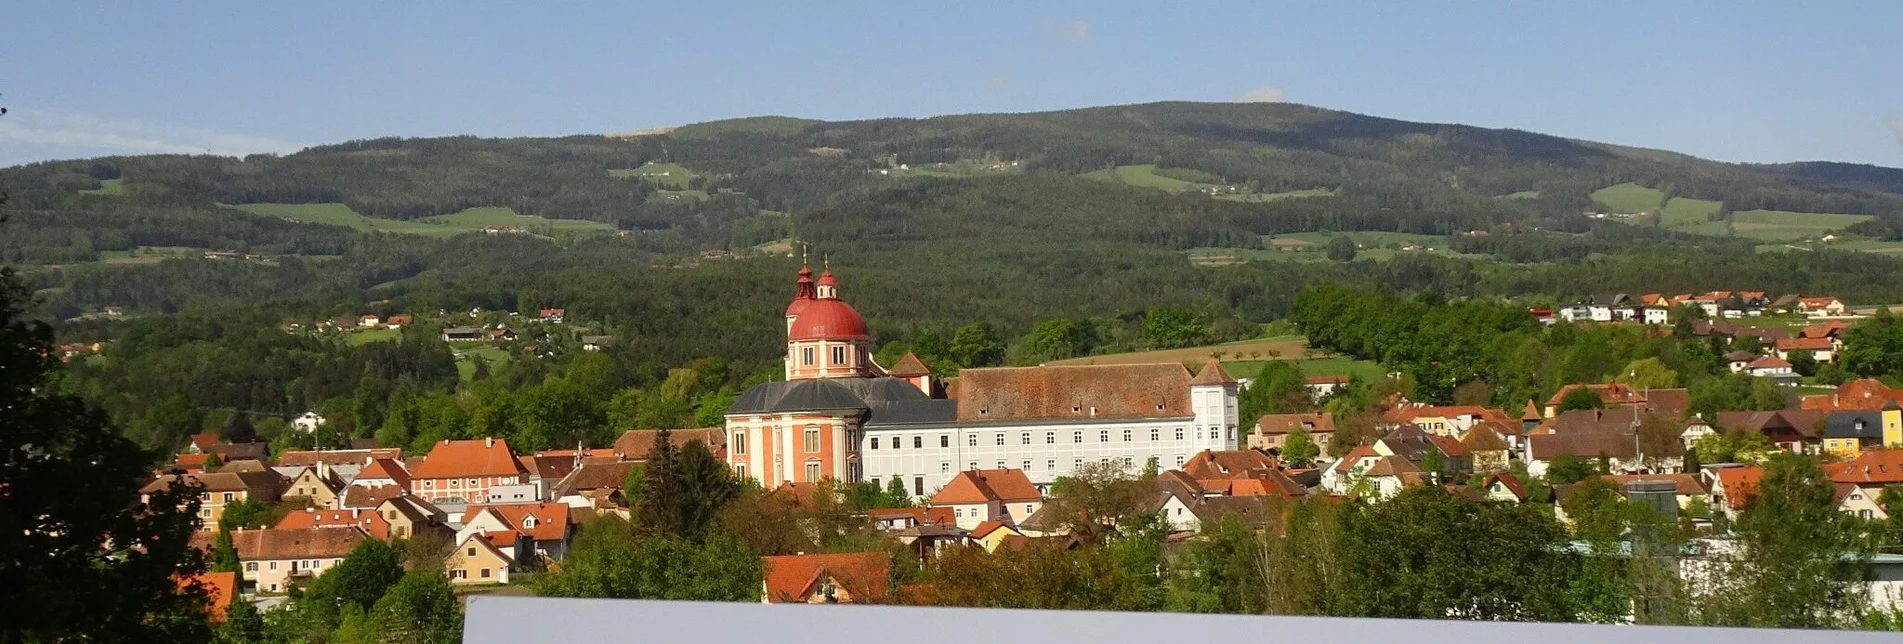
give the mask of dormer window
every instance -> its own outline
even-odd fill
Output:
[[[1081,411],[1081,406],[1075,406],[1074,404],[1073,409],[1072,408],[1073,413],[1080,413]]]

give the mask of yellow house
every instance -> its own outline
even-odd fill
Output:
[[[341,493],[344,487],[325,463],[320,462],[316,466],[304,468],[291,483],[284,496],[288,498],[304,498],[311,507],[321,509],[338,509]]]
[[[995,552],[1001,547],[1012,537],[1023,537],[1022,533],[1009,525],[999,521],[986,521],[971,531],[970,537],[988,552]]]
[[[1881,411],[1838,411],[1827,415],[1822,439],[1822,450],[1835,460],[1852,460],[1865,449],[1876,447],[1890,447],[1903,446],[1903,411],[1893,404]]]
[[[444,570],[451,583],[457,585],[504,584],[509,583],[509,569],[513,562],[484,535],[479,533],[468,535],[444,561]]]
[[[199,530],[212,530],[216,528],[228,504],[240,501],[256,501],[264,503],[276,503],[280,497],[282,478],[274,472],[267,471],[259,472],[202,472],[159,477],[141,489],[141,503],[150,503],[150,495],[168,489],[176,479],[182,479],[186,483],[200,486]]]

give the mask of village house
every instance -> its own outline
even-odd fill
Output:
[[[373,487],[394,486],[406,491],[410,489],[411,478],[402,461],[393,457],[373,457],[367,465],[363,467],[348,484],[353,487]]]
[[[1321,474],[1321,488],[1332,494],[1347,494],[1357,484],[1368,469],[1383,456],[1370,445],[1358,445],[1334,461]]]
[[[291,424],[297,431],[307,434],[312,433],[326,422],[325,418],[313,411],[308,411],[303,414],[291,420]]]
[[[1570,384],[1562,387],[1545,403],[1543,416],[1549,420],[1557,415],[1559,406],[1567,394],[1577,389],[1585,388],[1598,395],[1604,408],[1637,408],[1647,410],[1668,418],[1683,418],[1689,403],[1689,392],[1684,388],[1639,390],[1623,383],[1598,383],[1594,384]]]
[[[240,501],[254,501],[268,504],[278,502],[284,488],[284,480],[274,472],[262,471],[258,472],[203,472],[172,476],[162,476],[141,488],[141,503],[150,503],[152,494],[166,490],[177,481],[200,486],[199,530],[216,530],[227,505]]]
[[[1824,465],[1825,474],[1835,485],[1840,486],[1839,508],[1852,511],[1860,516],[1882,518],[1888,516],[1876,502],[1884,487],[1903,485],[1903,450],[1893,449],[1871,449],[1865,451],[1852,460],[1840,463],[1828,463]],[[1844,486],[1856,488],[1852,490],[1840,489]]]
[[[902,508],[875,508],[868,511],[868,517],[878,529],[890,532],[902,531],[916,526],[927,525],[956,526],[956,518],[950,507],[906,507]]]
[[[1788,361],[1795,355],[1801,353],[1807,353],[1818,363],[1834,362],[1835,351],[1839,348],[1830,337],[1802,337],[1782,339],[1775,342],[1776,357]]]
[[[443,568],[452,585],[509,584],[510,572],[516,563],[505,551],[497,547],[485,534],[469,534],[460,540],[444,561]],[[513,534],[509,532],[512,548],[513,544]]]
[[[538,319],[544,323],[560,324],[564,322],[566,318],[566,308],[549,308],[547,309],[541,309],[538,313]]]
[[[495,546],[517,562],[541,560],[559,561],[565,557],[569,540],[573,532],[570,506],[560,503],[535,503],[500,505],[471,505],[463,514],[456,541],[461,542],[475,534],[486,535]],[[497,538],[501,533],[519,533],[519,538]],[[517,542],[528,549],[516,549]]]
[[[413,316],[406,314],[397,314],[389,317],[384,323],[384,327],[390,329],[399,329],[413,324]]]
[[[381,515],[390,526],[390,535],[395,538],[407,538],[426,532],[434,531],[446,533],[450,531],[446,525],[447,513],[442,509],[419,498],[405,494],[384,500],[374,507],[374,511]]]
[[[1305,377],[1305,383],[1315,398],[1320,399],[1330,395],[1347,385],[1351,379],[1347,376],[1341,375],[1323,375]]]
[[[483,329],[476,327],[457,327],[445,327],[442,332],[442,339],[446,342],[464,342],[479,341],[483,339]]]
[[[1903,408],[1892,402],[1879,411],[1838,411],[1829,413],[1826,417],[1822,438],[1822,452],[1833,458],[1843,460],[1853,459],[1866,449],[1878,447],[1903,447]]]
[[[1021,547],[1028,538],[1010,525],[1001,521],[987,521],[970,530],[969,537],[974,543],[989,553],[995,552],[1002,547],[1012,546]]]
[[[302,499],[308,507],[324,509],[340,508],[341,494],[346,485],[330,468],[328,463],[319,461],[315,466],[305,467],[292,479],[283,496],[288,499]]]
[[[1903,392],[1892,388],[1880,381],[1872,378],[1864,378],[1842,383],[1831,393],[1802,396],[1799,405],[1801,409],[1827,412],[1836,411],[1862,411],[1881,410],[1903,400]]]
[[[1833,504],[1838,511],[1865,519],[1887,520],[1889,515],[1879,502],[1880,489],[1874,492],[1869,488],[1847,483],[1834,483]]]
[[[1460,445],[1466,451],[1472,471],[1478,473],[1490,473],[1509,469],[1512,451],[1512,445],[1506,436],[1518,436],[1507,427],[1497,422],[1486,422],[1477,425],[1460,438]]]
[[[1679,509],[1683,510],[1700,501],[1708,503],[1712,501],[1711,494],[1699,475],[1683,473],[1665,473],[1659,474],[1621,475],[1616,474],[1602,475],[1603,478],[1617,485],[1622,494],[1626,494],[1629,488],[1634,484],[1670,482],[1673,486],[1674,498]]]
[[[1480,485],[1482,495],[1485,500],[1498,502],[1523,503],[1534,499],[1525,483],[1516,475],[1510,472],[1498,472],[1485,477]]]
[[[1247,437],[1247,445],[1249,449],[1280,453],[1290,435],[1298,428],[1307,433],[1312,441],[1325,452],[1335,430],[1332,414],[1323,413],[1296,413],[1292,414],[1268,414],[1258,419]]]
[[[808,554],[762,557],[765,570],[762,588],[762,603],[848,603],[877,604],[886,603],[891,561],[886,554],[873,552],[860,553]]]
[[[1745,366],[1743,372],[1750,376],[1769,378],[1783,385],[1793,385],[1800,377],[1789,362],[1776,356],[1764,356],[1753,361]]]
[[[1729,517],[1735,520],[1742,511],[1757,495],[1758,484],[1765,471],[1763,467],[1751,465],[1729,464],[1720,464],[1705,467],[1700,473],[1701,482],[1711,492],[1713,507],[1722,511]]]
[[[1466,451],[1459,441],[1449,437],[1430,433],[1420,426],[1411,423],[1402,425],[1376,441],[1372,446],[1378,455],[1398,457],[1408,461],[1414,471],[1423,471],[1422,466],[1428,463],[1430,454],[1438,455],[1440,462],[1439,469],[1425,472],[1438,481],[1458,480],[1460,474],[1471,470]],[[1397,475],[1408,470],[1399,468],[1391,468]]]
[[[1043,505],[1044,495],[1021,470],[1009,469],[971,470],[958,473],[929,500],[929,507],[951,507],[955,525],[966,530],[973,530],[982,522],[999,521],[1014,525],[1028,518]]]
[[[413,494],[433,503],[454,505],[487,503],[490,488],[500,485],[517,485],[525,483],[527,474],[515,457],[505,439],[491,438],[464,440],[447,439],[435,444],[424,461],[411,469]]]
[[[228,533],[241,564],[243,577],[257,592],[275,594],[288,592],[292,584],[304,584],[340,563],[345,556],[369,535],[356,528],[260,529],[239,529]]]
[[[623,496],[623,489],[638,463],[629,461],[584,462],[553,485],[549,495],[551,499],[577,509],[588,508],[597,511],[625,511],[628,505]]]
[[[1847,315],[1849,309],[1842,301],[1834,297],[1825,296],[1823,297],[1805,297],[1800,299],[1799,310],[1808,316],[1813,318],[1842,317]]]
[[[379,540],[388,541],[393,537],[390,523],[374,510],[349,509],[339,510],[331,510],[309,508],[289,512],[271,528],[281,530],[302,530],[328,528],[361,530],[369,536]]]
[[[1180,470],[1183,475],[1193,480],[1206,496],[1281,496],[1288,499],[1303,496],[1307,490],[1282,471],[1281,463],[1266,453],[1254,450],[1234,450],[1220,451],[1206,450],[1193,456]]]
[[[612,453],[619,459],[632,462],[643,462],[659,440],[660,430],[650,429],[625,430],[612,444]],[[669,442],[677,449],[685,448],[690,442],[699,441],[704,445],[718,458],[726,456],[727,433],[720,427],[669,430]]]
[[[1558,415],[1528,434],[1521,457],[1529,473],[1535,476],[1543,476],[1554,458],[1566,455],[1585,460],[1606,459],[1613,473],[1629,474],[1676,469],[1682,461],[1682,447],[1675,444],[1673,450],[1663,453],[1642,453],[1639,430],[1646,412],[1641,407],[1620,407],[1608,409],[1571,410]]]
[[[1826,415],[1815,411],[1788,409],[1787,410],[1718,412],[1714,418],[1716,430],[1749,430],[1763,433],[1778,449],[1801,454],[1819,454],[1822,441],[1821,435]]]

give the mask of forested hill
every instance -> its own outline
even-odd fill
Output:
[[[1685,290],[1778,280],[1869,299],[1890,295],[1860,274],[1893,268],[1886,256],[1787,258],[1742,267],[1736,261],[1787,228],[1804,233],[1862,227],[1875,240],[1903,236],[1903,170],[1839,164],[1742,165],[1510,130],[1406,122],[1292,104],[1172,102],[1048,112],[834,122],[767,117],[701,123],[650,135],[607,137],[374,139],[315,147],[283,157],[133,156],[41,163],[0,170],[0,189],[12,194],[0,240],[0,261],[24,268],[60,318],[113,306],[159,314],[223,302],[292,300],[313,311],[429,290],[431,303],[513,305],[523,289],[580,298],[538,276],[554,272],[648,276],[716,250],[752,257],[799,240],[849,259],[855,269],[921,280],[919,268],[961,273],[944,279],[954,302],[990,292],[1005,323],[1021,323],[1060,304],[1115,315],[1158,297],[1195,301],[1252,318],[1277,315],[1288,288],[1207,287],[1209,281],[1251,282],[1250,272],[1324,276],[1389,274],[1392,265],[1193,268],[1192,249],[1233,249],[1238,262],[1265,250],[1266,235],[1362,231],[1432,236],[1463,260],[1420,259],[1439,268],[1391,277],[1402,285],[1458,288],[1454,295],[1534,291],[1525,270],[1485,282],[1486,262],[1557,265],[1554,291],[1611,285],[1569,278],[1581,264],[1669,250],[1680,263],[1700,253],[1731,259],[1692,264],[1728,275],[1673,272]],[[1690,219],[1590,220],[1592,210],[1688,212]],[[215,265],[188,260],[207,250],[249,251],[259,260]],[[970,275],[1046,275],[1041,283],[981,286]],[[1782,263],[1828,265],[1793,276],[1741,274]],[[1066,292],[1105,284],[1118,301],[1080,301]],[[1638,268],[1619,268],[1632,289],[1664,288]],[[1607,206],[1590,195],[1621,186],[1631,207]],[[532,233],[506,238],[468,234],[486,228]],[[1144,282],[1201,286],[1158,294]],[[1728,222],[1735,211],[1781,220]],[[778,266],[734,269],[753,280]],[[905,325],[949,322],[900,314]],[[1497,233],[1486,239],[1459,236],[1476,228]]]

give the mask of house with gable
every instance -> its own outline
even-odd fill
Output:
[[[1299,430],[1307,433],[1312,441],[1325,452],[1335,430],[1332,414],[1324,413],[1295,413],[1291,414],[1269,414],[1257,419],[1247,436],[1246,447],[1250,449],[1279,453],[1290,435]]]
[[[1809,354],[1816,363],[1828,363],[1834,361],[1836,351],[1839,347],[1833,339],[1828,337],[1800,337],[1776,340],[1775,351],[1777,357],[1788,362],[1797,354]]]
[[[1903,449],[1871,449],[1863,452],[1851,460],[1839,463],[1828,463],[1823,466],[1826,475],[1835,485],[1840,486],[1838,503],[1840,508],[1852,511],[1860,516],[1883,518],[1888,516],[1875,504],[1884,487],[1903,485]],[[1840,489],[1844,486],[1856,488],[1852,490]],[[1866,516],[1863,510],[1871,510]]]
[[[1821,439],[1823,453],[1837,460],[1852,460],[1866,449],[1890,446],[1903,446],[1903,407],[1891,402],[1879,411],[1831,411],[1826,417]]]
[[[1825,424],[1825,415],[1815,411],[1788,409],[1785,410],[1717,412],[1713,428],[1719,431],[1734,430],[1750,430],[1762,433],[1777,447],[1786,451],[1803,454],[1818,454],[1821,450],[1821,431]]]
[[[1487,476],[1481,483],[1480,492],[1485,500],[1502,502],[1523,503],[1534,499],[1527,485],[1516,475],[1510,472],[1497,472]]]
[[[1442,480],[1455,480],[1461,472],[1471,471],[1465,448],[1458,441],[1449,437],[1429,433],[1419,425],[1405,424],[1377,440],[1372,446],[1377,455],[1403,458],[1410,463],[1415,471],[1422,471],[1421,466],[1428,462],[1430,454],[1437,454],[1441,460],[1440,469],[1430,473]],[[1407,470],[1391,468],[1398,472]]]
[[[313,508],[330,509],[340,507],[341,497],[346,485],[339,475],[332,471],[327,463],[319,462],[315,465],[303,468],[291,481],[283,497],[294,499],[303,499],[308,506]]]
[[[1460,444],[1467,454],[1472,471],[1478,473],[1489,473],[1509,469],[1512,446],[1506,437],[1511,429],[1497,422],[1488,422],[1477,425],[1460,438]],[[1512,434],[1517,437],[1517,431]]]
[[[505,551],[494,543],[487,534],[470,534],[460,540],[443,562],[444,573],[453,585],[509,584],[511,569],[515,567],[515,560]]]
[[[973,531],[979,524],[989,521],[998,521],[1014,525],[1027,519],[1043,505],[1044,496],[1021,470],[1001,469],[997,470],[970,470],[958,473],[930,499],[929,506],[935,508],[951,508],[956,527]]]
[[[141,503],[150,503],[151,494],[166,490],[176,481],[200,486],[199,530],[215,530],[229,504],[241,501],[254,501],[269,504],[278,502],[284,490],[284,480],[273,471],[252,472],[200,472],[177,475],[160,476],[141,488]]]
[[[505,440],[491,437],[482,439],[460,440],[447,439],[435,444],[424,461],[409,470],[412,480],[413,494],[433,503],[455,505],[488,503],[490,487],[526,484],[527,474]]]
[[[1206,497],[1225,496],[1281,496],[1285,498],[1296,498],[1306,494],[1306,489],[1282,471],[1281,463],[1274,457],[1256,450],[1230,450],[1220,451],[1206,450],[1195,455],[1181,468],[1181,472],[1194,481]]]
[[[811,554],[762,557],[765,571],[762,589],[762,603],[838,603],[881,604],[887,602],[891,560],[885,553],[864,552],[859,553]]]
[[[459,543],[476,534],[487,536],[493,544],[516,562],[541,560],[560,561],[565,557],[569,540],[573,533],[570,506],[562,503],[544,503],[491,505],[472,505],[465,510],[456,539]],[[507,533],[515,533],[516,537],[510,538]]]
[[[331,528],[314,527],[303,529],[237,529],[229,533],[241,566],[243,579],[260,593],[274,594],[288,592],[292,584],[304,584],[334,567],[358,544],[369,537],[366,533],[353,527]]]
[[[1702,471],[1702,481],[1711,492],[1713,505],[1735,520],[1749,503],[1757,497],[1759,483],[1765,471],[1762,466],[1728,465],[1708,467]]]
[[[380,513],[373,510],[351,509],[325,509],[308,508],[287,513],[273,528],[283,530],[326,529],[359,529],[372,538],[388,542],[393,536],[390,524]]]

